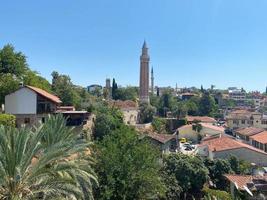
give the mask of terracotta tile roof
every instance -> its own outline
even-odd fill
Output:
[[[175,139],[175,135],[165,134],[158,134],[154,133],[151,133],[147,134],[148,137],[157,141],[163,144],[164,144],[172,139]]]
[[[188,125],[184,125],[178,128],[179,131],[184,129],[191,128],[192,128],[192,124],[186,124]]]
[[[267,144],[267,131],[262,131],[264,132],[261,132],[257,134],[250,137],[250,139],[251,139],[263,144]]]
[[[216,120],[214,118],[206,116],[186,116],[187,121],[189,122],[198,121],[206,123],[216,123]]]
[[[211,129],[216,131],[220,131],[220,132],[224,133],[225,128],[214,125],[207,123],[200,123],[203,127]],[[179,128],[178,127],[178,131],[189,128],[192,128],[192,124],[186,124],[188,125],[184,125]]]
[[[253,177],[250,175],[234,175],[228,174],[224,176],[231,182],[237,185],[240,191],[241,190],[245,190],[244,186],[247,186],[248,183],[252,183],[252,181]]]
[[[251,136],[259,133],[264,131],[264,129],[260,128],[252,127],[249,127],[245,128],[240,128],[235,131],[237,133],[241,135],[247,136]]]
[[[108,103],[112,106],[119,107],[117,108],[124,109],[133,108],[137,108],[137,106],[136,102],[129,100],[124,101],[118,100],[116,101],[111,101]]]
[[[224,151],[228,150],[245,148],[267,155],[267,153],[261,150],[237,140],[229,137],[227,136],[222,135],[221,137],[208,139],[201,142],[200,146],[208,146],[209,150],[213,152],[217,152]]]
[[[211,124],[205,123],[200,123],[203,127],[211,129],[216,131],[220,131],[220,132],[224,133],[225,130],[226,129],[220,126],[216,126]]]
[[[40,95],[58,104],[62,103],[63,102],[59,99],[60,98],[56,96],[52,94],[51,94],[44,90],[36,87],[26,85],[25,87],[30,89]]]

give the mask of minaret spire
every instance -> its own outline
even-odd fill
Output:
[[[148,50],[147,45],[145,40],[142,47],[142,53],[140,57],[140,81],[139,85],[140,91],[140,102],[144,102],[149,103],[149,61],[150,59],[148,54]]]
[[[153,97],[154,94],[154,74],[153,67],[152,65],[151,74],[151,93]]]

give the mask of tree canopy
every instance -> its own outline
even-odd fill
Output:
[[[140,140],[136,132],[132,129],[126,126],[123,126],[105,137],[97,146],[96,159],[98,161],[96,167],[99,178],[100,186],[98,190],[96,190],[96,195],[97,199],[123,200],[142,199],[154,199],[159,195],[164,193],[164,186],[159,175],[160,167],[158,160],[160,155],[158,151],[151,146],[146,140]]]

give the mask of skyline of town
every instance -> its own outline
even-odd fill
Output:
[[[33,1],[28,5],[18,1],[5,2],[0,10],[0,16],[4,19],[3,24],[5,28],[1,32],[0,48],[9,43],[15,46],[17,50],[26,53],[30,67],[51,81],[51,72],[56,70],[64,74],[70,74],[74,84],[85,86],[97,83],[103,85],[107,77],[115,77],[119,85],[138,85],[140,49],[144,39],[147,41],[151,57],[151,66],[154,66],[155,80],[155,85],[175,87],[176,83],[181,87],[200,86],[201,84],[206,88],[213,84],[220,88],[225,88],[233,86],[242,87],[248,90],[257,90],[264,91],[267,84],[265,76],[267,63],[265,56],[267,52],[266,44],[267,39],[266,20],[267,16],[265,12],[266,2],[262,1],[255,2],[231,1],[194,1],[190,2],[178,1],[172,1],[167,4],[151,1],[136,1],[132,4],[119,0],[112,3],[106,1],[73,3],[75,2],[48,1],[39,4]],[[8,15],[9,10],[15,10],[12,16]]]

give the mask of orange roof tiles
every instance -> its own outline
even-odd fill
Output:
[[[175,135],[165,134],[158,134],[154,133],[150,133],[148,134],[147,135],[147,136],[159,142],[164,144],[165,143],[169,141],[170,140],[175,138]]]
[[[264,131],[264,129],[260,128],[252,127],[248,127],[246,128],[241,128],[236,130],[236,134],[237,133],[241,135],[247,136],[251,136],[259,133]]]
[[[116,101],[111,101],[110,104],[111,105],[115,106],[121,109],[133,108],[137,108],[137,106],[136,102],[129,100],[124,101],[118,100]]]
[[[243,187],[248,185],[247,184],[252,182],[253,177],[250,175],[234,175],[228,174],[224,176],[231,182],[237,185],[239,189],[244,190],[245,188]]]
[[[246,148],[260,153],[265,154],[267,155],[267,153],[261,150],[249,145],[236,140],[227,136],[221,136],[221,137],[209,139],[210,140],[204,140],[201,144],[200,146],[208,146],[209,150],[214,152],[218,151],[224,151],[234,149]]]
[[[267,144],[267,131],[262,131],[264,132],[261,132],[257,134],[250,137],[250,139],[251,139],[263,144]]]
[[[56,96],[52,94],[51,94],[44,90],[36,87],[26,85],[25,87],[32,90],[33,91],[42,96],[58,104],[62,103],[63,102],[59,99],[60,98]]]
[[[206,116],[186,116],[187,121],[189,122],[198,121],[206,123],[216,123],[216,120],[214,118]]]
[[[202,126],[203,127],[215,130],[215,131],[219,131],[224,133],[225,130],[226,129],[220,126],[216,126],[211,124],[205,123],[200,123]]]

